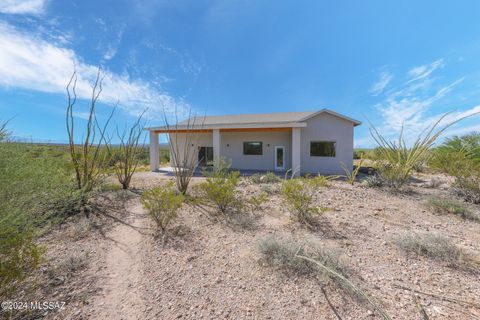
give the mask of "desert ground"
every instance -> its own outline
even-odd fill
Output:
[[[444,176],[421,175],[400,192],[384,188],[368,188],[359,183],[351,185],[344,181],[333,181],[318,194],[316,202],[326,210],[317,216],[315,227],[308,227],[293,221],[279,194],[280,183],[257,183],[243,176],[237,190],[247,196],[263,191],[268,194],[267,202],[248,214],[248,220],[234,225],[211,213],[213,208],[184,204],[167,237],[158,237],[152,222],[140,203],[140,194],[147,188],[164,183],[172,177],[164,173],[139,172],[134,175],[132,191],[113,190],[97,200],[100,204],[89,216],[75,215],[43,236],[41,242],[47,248],[44,264],[31,280],[33,293],[37,300],[66,302],[63,310],[35,311],[29,317],[45,319],[372,319],[379,318],[376,313],[330,281],[323,281],[311,276],[288,276],[265,263],[258,249],[259,241],[271,236],[303,242],[314,242],[321,246],[338,250],[352,272],[352,280],[379,302],[392,319],[480,319],[480,273],[477,267],[455,267],[420,255],[408,256],[395,245],[393,239],[404,232],[435,232],[450,237],[454,243],[478,261],[480,250],[480,223],[463,219],[459,216],[434,214],[426,206],[424,201],[433,196],[455,199],[448,189],[450,180]],[[469,205],[470,210],[480,214],[479,205]],[[193,178],[192,185],[203,179]]]

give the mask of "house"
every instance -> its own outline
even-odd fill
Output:
[[[328,109],[313,112],[285,112],[262,114],[247,114],[216,116],[193,117],[174,125],[148,128],[150,135],[150,158],[152,171],[156,171],[159,167],[158,134],[165,133],[169,135],[171,149],[174,145],[180,160],[185,158],[185,154],[200,166],[211,165],[217,159],[224,158],[231,162],[231,168],[245,170],[286,171],[291,170],[296,173],[343,174],[342,163],[350,170],[353,166],[353,145],[354,127],[362,123]],[[191,149],[186,150],[185,146]]]

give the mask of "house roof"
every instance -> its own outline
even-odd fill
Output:
[[[355,126],[360,125],[361,122],[340,114],[328,109],[324,109],[317,111],[295,112],[281,112],[257,114],[244,114],[213,116],[198,116],[189,118],[174,125],[159,127],[146,128],[151,131],[164,131],[188,129],[212,129],[235,128],[256,128],[273,127],[277,128],[286,127],[305,127],[307,120],[322,113],[327,113],[350,122]]]

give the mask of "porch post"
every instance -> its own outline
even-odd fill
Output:
[[[149,133],[150,151],[150,165],[151,171],[155,171],[158,170],[159,166],[159,139],[158,135],[159,134],[154,131],[150,131]]]
[[[300,175],[301,171],[301,152],[300,148],[301,144],[301,128],[292,128],[292,173],[296,176]]]
[[[220,151],[221,141],[220,130],[218,129],[214,129],[213,132],[213,153],[214,163],[217,164],[220,159]]]

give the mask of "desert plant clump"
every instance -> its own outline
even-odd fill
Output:
[[[110,143],[105,143],[110,153],[110,157],[115,160],[113,164],[113,169],[117,178],[123,189],[129,189],[132,177],[136,170],[141,160],[142,150],[144,150],[144,144],[141,140],[143,133],[143,124],[141,121],[143,114],[143,112],[129,130],[125,129],[121,134],[117,127],[116,131],[119,142],[118,147]]]
[[[174,183],[172,182],[166,185],[153,188],[144,192],[141,199],[141,203],[155,222],[158,228],[163,232],[165,232],[169,224],[176,218],[177,214],[183,203],[185,196],[177,191],[174,187]]]
[[[315,205],[316,195],[320,192],[320,188],[328,185],[326,178],[321,176],[311,178],[307,177],[303,178],[297,178],[284,180],[281,191],[283,200],[286,205],[289,209],[294,219],[302,223],[307,223],[311,222],[313,215],[319,213],[320,209],[319,207]]]
[[[412,173],[420,164],[428,162],[431,156],[431,149],[435,142],[444,132],[448,128],[466,118],[478,114],[478,113],[473,114],[460,118],[440,127],[440,123],[449,114],[447,113],[441,117],[431,126],[419,134],[411,146],[408,145],[404,137],[404,128],[403,126],[396,142],[388,141],[373,125],[370,130],[371,135],[378,145],[375,151],[378,153],[377,161],[378,173],[387,186],[395,188],[399,188],[408,182]]]
[[[415,233],[405,233],[393,239],[394,243],[409,256],[414,255],[421,255],[437,261],[442,262],[450,266],[457,266],[463,264],[464,252],[454,244],[451,239],[442,235],[433,233],[423,233],[419,234]]]
[[[476,221],[480,221],[480,216],[479,216],[468,209],[464,204],[459,202],[446,199],[438,198],[431,198],[427,200],[426,205],[429,209],[436,213],[441,214],[453,214],[461,216],[464,219]]]
[[[315,278],[323,284],[330,282],[334,284],[346,292],[358,301],[375,310],[382,319],[390,319],[379,303],[370,296],[350,279],[353,273],[347,265],[338,250],[323,247],[316,243],[307,243],[302,245],[290,240],[279,240],[271,236],[261,240],[258,244],[258,249],[262,256],[261,261],[267,265],[289,276],[305,276]]]
[[[480,133],[473,133],[462,136],[456,136],[447,140],[435,150],[429,163],[431,167],[449,175],[453,176],[455,180],[452,186],[453,192],[464,199],[465,201],[478,204],[480,201]]]
[[[201,183],[199,187],[201,195],[210,203],[214,205],[220,213],[224,214],[237,212],[240,208],[242,204],[239,200],[239,196],[236,188],[240,178],[240,173],[237,171],[229,171],[230,164],[221,159],[217,163],[211,172],[204,172],[204,175],[207,177],[205,182]]]
[[[252,210],[253,211],[257,211],[262,209],[262,205],[266,202],[268,198],[268,194],[265,192],[261,192],[260,194],[251,196],[251,197],[247,199],[247,203],[251,206]]]
[[[378,188],[383,186],[384,184],[383,180],[381,179],[379,175],[375,174],[374,175],[370,175],[365,178],[362,182],[363,185],[370,188]]]
[[[264,174],[257,173],[253,175],[250,177],[251,181],[257,184],[271,184],[281,182],[282,179],[272,172],[268,172]]]
[[[342,161],[340,164],[342,169],[345,173],[345,178],[346,178],[348,183],[352,185],[355,183],[356,179],[363,162],[363,159],[360,159],[360,160],[356,166],[351,171]]]

